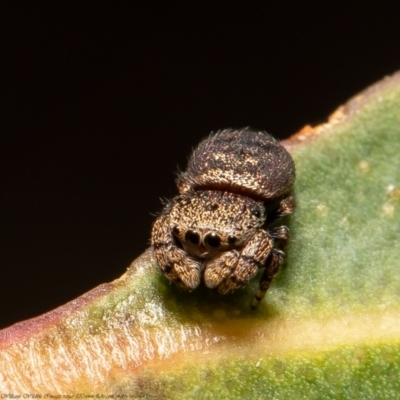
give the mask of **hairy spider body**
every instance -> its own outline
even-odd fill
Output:
[[[180,174],[176,182],[181,194],[168,203],[161,214],[154,223],[151,241],[156,259],[161,271],[167,278],[188,290],[194,290],[203,280],[208,288],[216,288],[223,294],[239,288],[247,283],[261,267],[265,268],[260,281],[260,286],[252,303],[253,308],[257,306],[264,296],[273,278],[283,261],[284,255],[283,250],[289,241],[289,232],[287,227],[281,226],[270,229],[264,229],[278,218],[290,214],[296,205],[291,194],[295,175],[294,163],[289,153],[271,136],[265,133],[244,129],[220,131],[201,142],[189,160],[187,171]]]

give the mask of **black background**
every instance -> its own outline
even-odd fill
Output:
[[[0,9],[5,47],[1,54],[0,165],[0,327],[46,312],[73,299],[101,283],[118,278],[132,261],[147,248],[154,213],[161,210],[160,197],[175,196],[174,176],[177,166],[184,167],[191,149],[207,134],[221,128],[250,126],[265,130],[279,138],[288,137],[306,124],[320,123],[344,101],[369,85],[400,68],[400,43],[399,10],[388,6],[389,2],[243,2],[240,6],[225,2],[207,6],[202,2],[81,2],[74,8],[70,2],[30,3],[7,6],[2,1]]]

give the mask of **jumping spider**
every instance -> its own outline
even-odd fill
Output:
[[[241,287],[254,277],[260,267],[264,267],[258,290],[252,302],[253,309],[258,306],[283,261],[284,255],[283,251],[289,240],[289,229],[285,226],[269,227],[276,219],[292,213],[295,207],[292,189],[295,177],[295,166],[290,154],[270,135],[245,128],[241,130],[222,130],[202,141],[194,151],[189,160],[187,171],[179,174],[177,184],[180,194],[169,202],[155,222],[152,231],[151,243],[154,249],[154,254],[161,271],[167,278],[187,290],[192,290],[199,286],[202,278],[208,288],[216,288],[223,294]]]

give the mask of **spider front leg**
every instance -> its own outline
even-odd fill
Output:
[[[201,264],[191,258],[181,249],[176,245],[170,228],[168,215],[161,215],[155,222],[152,231],[151,243],[154,249],[154,254],[161,272],[170,280],[173,281],[184,289],[193,290],[200,284],[201,276]]]
[[[266,260],[272,249],[274,242],[273,238],[265,231],[260,229],[247,243],[242,250],[237,263],[231,274],[223,281],[219,287],[219,292],[223,294],[239,288],[248,282],[257,272]]]
[[[235,267],[237,264],[240,257],[240,253],[236,250],[232,250],[224,253],[223,254],[207,263],[204,275],[204,281],[207,287],[212,288],[218,287],[224,279],[226,279]]]
[[[270,285],[272,280],[278,271],[283,262],[285,254],[282,250],[285,248],[289,240],[289,229],[285,226],[280,226],[275,228],[274,228],[269,231],[269,236],[274,239],[274,241],[277,246],[276,248],[273,248],[268,257],[265,264],[265,268],[260,280],[259,288],[251,304],[252,309],[258,308],[257,307],[264,297]]]

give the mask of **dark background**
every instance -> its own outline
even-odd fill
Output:
[[[174,176],[177,166],[184,167],[191,148],[210,132],[221,128],[250,126],[265,130],[279,138],[287,137],[309,123],[320,123],[343,102],[367,86],[400,68],[400,43],[399,10],[388,7],[389,2],[274,2],[231,4],[204,6],[172,2],[81,2],[78,7],[50,3],[42,7],[36,2],[0,7],[5,48],[1,53],[0,114],[0,327],[44,313],[75,298],[101,283],[118,278],[132,261],[147,248],[154,213],[161,210],[160,197],[175,196]]]

